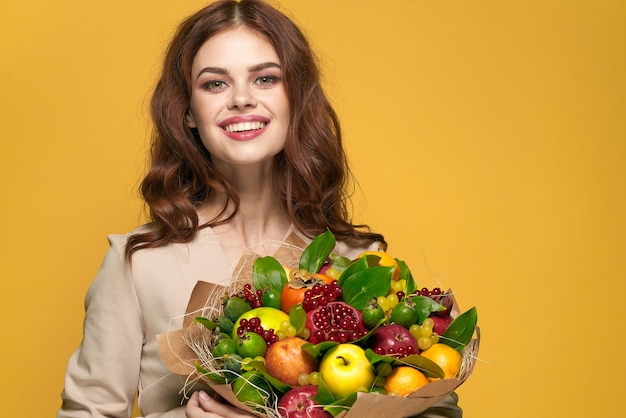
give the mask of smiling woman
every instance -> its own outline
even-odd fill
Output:
[[[271,255],[277,248],[266,243],[277,242],[303,247],[316,235],[330,229],[338,240],[336,252],[350,258],[364,251],[385,247],[383,236],[362,225],[353,224],[347,209],[349,173],[337,118],[320,84],[319,72],[307,40],[290,19],[261,0],[221,1],[208,6],[182,21],[166,52],[163,68],[151,100],[153,130],[150,167],[141,185],[141,193],[150,210],[151,222],[125,235],[110,235],[110,247],[100,270],[87,292],[83,342],[69,360],[59,417],[129,416],[138,390],[138,405],[145,417],[163,417],[250,416],[245,412],[210,398],[200,384],[189,400],[182,397],[183,379],[169,372],[161,360],[155,336],[180,327],[190,294],[198,280],[227,285],[242,254]],[[451,417],[460,413],[452,396],[446,403]]]
[[[341,118],[345,145],[358,185],[353,200],[354,219],[385,233],[395,254],[404,254],[421,284],[428,286],[435,275],[481,308],[481,358],[469,382],[458,390],[467,417],[506,418],[623,415],[624,352],[621,344],[593,343],[582,355],[601,352],[601,367],[580,367],[581,349],[568,350],[585,329],[597,336],[612,336],[626,321],[622,295],[626,292],[626,193],[626,126],[624,119],[626,92],[626,2],[619,0],[597,2],[527,1],[459,1],[267,0],[302,26],[321,60],[325,90]],[[206,5],[210,0],[164,0],[134,1],[35,0],[2,2],[0,85],[0,206],[2,283],[3,377],[0,381],[4,417],[53,417],[59,407],[67,359],[82,339],[83,296],[109,245],[104,238],[108,232],[129,231],[145,218],[136,185],[143,178],[150,125],[146,99],[161,76],[160,61],[179,21]],[[303,123],[290,124],[305,137],[327,113],[315,104],[315,115],[301,109],[308,96],[295,100],[289,86],[301,81],[288,78],[296,67],[279,54],[294,121],[302,114]],[[190,98],[171,92],[162,96],[174,113],[156,120],[167,120],[171,135],[180,138]],[[528,330],[529,312],[546,312],[546,299],[559,307],[549,309],[550,329],[530,344],[520,340],[520,330]],[[173,170],[174,160],[162,165],[164,176],[202,198],[187,174],[196,166]],[[178,284],[161,305],[174,305],[182,274],[176,260],[163,268],[154,249],[153,266]],[[176,214],[187,213],[187,201],[157,183],[147,188],[156,195],[172,196]],[[187,161],[206,149],[191,141],[195,154],[166,143],[162,156],[181,153]],[[184,270],[189,277],[219,277],[219,267]],[[598,299],[601,313],[581,316],[581,302]],[[337,159],[330,152],[317,156],[320,165]],[[155,404],[144,385],[141,404]],[[198,248],[178,246],[181,257]],[[133,256],[133,265],[144,270],[146,263]],[[124,373],[135,378],[134,359]],[[308,200],[308,188],[294,193]],[[113,312],[133,300],[109,306]],[[155,213],[165,215],[172,206],[164,206]],[[298,169],[308,171],[313,157]],[[192,67],[184,56],[185,73]],[[205,240],[207,254],[213,241]]]

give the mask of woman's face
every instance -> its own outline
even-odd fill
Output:
[[[259,35],[243,27],[237,27],[217,34],[204,43],[195,56],[192,67],[192,87],[190,109],[187,119],[188,126],[197,128],[204,145],[211,155],[211,159],[216,168],[222,172],[228,171],[235,166],[267,163],[284,148],[289,121],[290,110],[286,91],[283,81],[281,64],[275,49]]]

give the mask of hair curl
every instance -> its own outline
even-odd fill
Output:
[[[191,67],[196,54],[204,42],[216,34],[232,27],[242,26],[261,34],[275,49],[279,57],[290,107],[290,121],[284,149],[274,159],[272,177],[274,189],[292,223],[305,235],[312,237],[328,229],[340,240],[376,240],[384,243],[384,236],[371,232],[367,225],[355,225],[350,222],[347,190],[350,174],[343,146],[339,120],[322,89],[316,59],[305,36],[288,17],[261,0],[222,0],[205,7],[181,23],[166,52],[162,71],[151,100],[151,115],[154,124],[151,147],[151,165],[139,189],[149,209],[154,228],[129,236],[126,248],[127,260],[137,250],[162,246],[169,243],[191,241],[198,229],[227,223],[236,212],[239,202],[237,192],[219,172],[212,167],[209,153],[203,145],[195,129],[190,129],[185,120],[191,97]],[[226,204],[216,218],[200,226],[197,208],[207,201],[211,191],[224,192],[236,210],[225,218]]]

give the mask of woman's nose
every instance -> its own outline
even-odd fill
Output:
[[[240,109],[251,108],[256,107],[257,101],[254,95],[249,86],[242,86],[236,87],[232,90],[232,95],[228,104],[228,109]]]

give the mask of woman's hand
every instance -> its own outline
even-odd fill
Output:
[[[189,400],[185,409],[186,418],[244,418],[255,417],[255,416],[232,406],[222,403],[217,400],[212,398],[205,391],[201,391],[197,392],[194,392]]]

